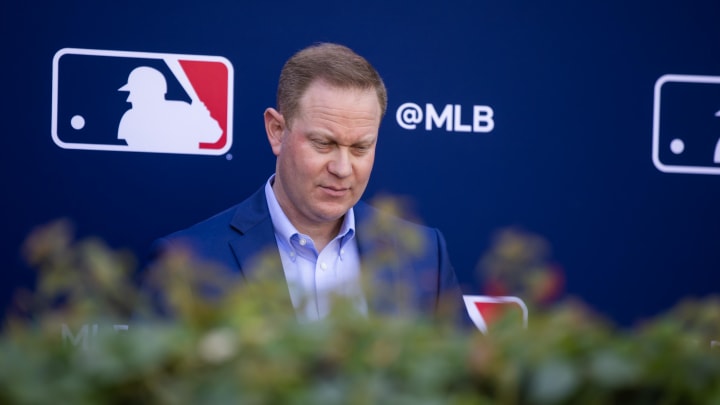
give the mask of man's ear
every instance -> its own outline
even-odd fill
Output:
[[[274,155],[278,156],[280,152],[282,144],[284,129],[285,131],[285,121],[283,115],[273,108],[267,108],[264,113],[264,118],[266,133]]]

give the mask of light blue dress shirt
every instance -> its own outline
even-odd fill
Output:
[[[312,239],[308,236],[300,233],[291,223],[280,206],[272,188],[274,174],[265,185],[265,193],[284,272],[293,306],[300,321],[311,321],[324,318],[329,312],[333,294],[350,300],[361,314],[367,315],[367,304],[361,287],[360,268],[360,261],[355,233],[355,223],[354,212],[352,207],[346,214],[337,236],[329,242],[322,251],[318,252]]]

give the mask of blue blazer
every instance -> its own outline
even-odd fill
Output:
[[[368,303],[370,313],[396,313],[400,312],[431,317],[438,314],[441,304],[449,303],[450,307],[456,307],[453,316],[463,309],[462,297],[456,276],[449,259],[445,241],[439,230],[415,224],[384,213],[363,202],[359,202],[354,208],[356,223],[356,233],[362,273],[371,275],[373,291],[369,295]],[[202,222],[158,240],[154,246],[156,254],[172,246],[189,248],[195,257],[201,260],[220,264],[232,271],[239,273],[242,282],[251,282],[255,277],[285,279],[263,187],[257,191],[244,201]],[[292,308],[288,291],[287,304]]]

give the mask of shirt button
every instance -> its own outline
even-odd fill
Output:
[[[327,264],[324,262],[322,262],[321,265],[322,270],[326,270],[327,268]]]
[[[299,241],[299,242],[301,246],[305,246],[307,242],[306,239],[302,238]]]

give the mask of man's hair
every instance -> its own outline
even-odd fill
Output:
[[[311,83],[321,79],[330,85],[345,89],[376,90],[382,118],[387,108],[387,92],[384,84],[379,74],[369,62],[346,46],[330,43],[320,43],[306,48],[293,55],[285,64],[280,75],[277,94],[277,106],[280,113],[284,116],[286,124],[289,128],[299,109],[299,101]]]

